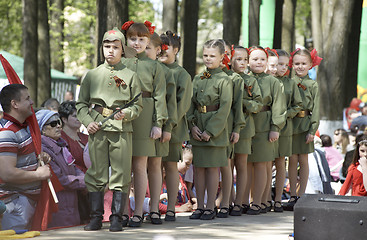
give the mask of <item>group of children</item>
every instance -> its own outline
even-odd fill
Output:
[[[148,183],[150,195],[150,219],[153,224],[162,224],[158,208],[162,182],[162,165],[165,169],[168,201],[165,221],[175,221],[175,206],[179,181],[177,163],[182,157],[182,142],[189,140],[192,147],[197,208],[190,218],[208,220],[218,217],[239,216],[243,213],[255,215],[271,210],[270,188],[272,163],[275,159],[277,170],[277,187],[274,210],[278,212],[282,211],[281,198],[285,176],[285,155],[290,157],[289,171],[292,197],[289,204],[294,204],[304,192],[308,175],[307,154],[313,151],[313,138],[319,123],[318,103],[319,97],[317,83],[308,77],[308,70],[320,63],[315,50],[311,53],[307,50],[298,49],[290,55],[283,50],[272,50],[256,46],[249,49],[240,46],[232,47],[222,39],[208,40],[203,47],[203,61],[206,69],[192,79],[186,70],[177,64],[176,58],[181,46],[180,37],[169,30],[159,36],[150,22],[139,23],[128,21],[122,25],[123,34],[117,29],[110,30],[104,35],[102,49],[106,62],[88,73],[82,83],[77,108],[78,119],[86,126],[89,133],[89,148],[92,165],[87,171],[85,179],[90,196],[91,210],[91,221],[84,230],[97,230],[101,228],[103,209],[103,191],[107,184],[113,192],[110,221],[110,231],[121,231],[123,226],[140,227],[143,220],[143,205]],[[127,213],[127,194],[130,187],[130,168],[133,175],[133,185],[135,197],[135,211],[130,219]],[[215,207],[220,173],[222,178],[222,199],[219,213]],[[300,190],[296,192],[297,164],[300,164]],[[232,200],[234,165],[237,172],[235,196]],[[290,79],[288,62],[292,64],[296,76]],[[122,107],[140,92],[142,96],[135,102]],[[133,48],[136,53],[136,57],[126,58]],[[101,122],[115,111],[115,116],[103,123]],[[111,177],[108,176],[108,166],[111,166]]]

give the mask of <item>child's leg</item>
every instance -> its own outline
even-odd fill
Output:
[[[214,210],[215,205],[215,201],[218,190],[219,176],[219,172],[217,167],[211,167],[209,168],[205,168],[205,176],[206,180],[205,180],[207,192],[207,196],[208,196],[206,209],[209,209]]]
[[[290,157],[289,161],[288,172],[290,188],[290,192],[291,196],[297,196],[296,186],[297,184],[297,175],[298,177],[297,168],[299,159],[299,155],[298,154],[294,154]]]
[[[162,157],[149,157],[148,160],[148,179],[151,202],[150,207],[150,212],[158,212],[159,210],[159,205],[160,195],[162,186],[162,182],[161,161]]]
[[[222,186],[221,190],[223,195],[222,198],[222,200],[220,205],[221,209],[223,207],[228,208],[229,206],[229,200],[232,188],[232,175],[230,159],[228,161],[228,165],[224,167],[221,167],[220,169],[222,176]]]
[[[168,203],[167,210],[171,210],[171,211],[175,212],[175,206],[177,198],[178,189],[179,185],[179,175],[177,167],[177,162],[172,162],[166,161],[162,163],[165,169],[166,179],[167,192],[168,198]]]
[[[236,197],[234,203],[237,205],[241,206],[243,202],[243,197],[245,194],[245,192],[247,184],[247,174],[248,176],[247,169],[247,159],[248,155],[246,154],[235,154],[235,158],[234,160],[236,168]],[[248,197],[249,199],[248,193],[250,192],[247,192],[247,201],[244,202],[248,205]],[[252,178],[252,173],[251,176]]]
[[[272,174],[272,161],[268,162],[266,162],[266,182],[264,192],[262,197],[261,202],[267,205],[268,207],[267,201],[270,201],[269,197],[271,188]]]
[[[285,167],[285,159],[284,157],[280,157],[275,159],[276,173],[276,181],[275,188],[276,192],[275,197],[275,201],[281,202],[281,198],[283,191],[285,179],[286,172]]]
[[[204,205],[205,187],[206,182],[205,184],[206,179],[205,177],[206,171],[205,173],[205,168],[199,167],[194,167],[194,184],[196,191],[197,204],[198,204],[197,208],[200,209],[204,209]]]
[[[255,162],[254,165],[254,187],[252,192],[253,200],[253,204],[260,206],[261,204],[262,197],[264,193],[265,187],[267,183],[266,181],[267,179],[267,169],[266,169],[268,162]],[[254,208],[254,210],[258,210],[256,209]]]
[[[146,193],[148,180],[147,179],[147,157],[143,156],[133,156],[132,164],[132,168],[134,176],[134,185],[135,204],[135,208],[134,215],[137,215],[142,217],[143,213],[143,205]],[[137,218],[133,218],[133,221],[137,222],[140,220]]]
[[[246,183],[243,197],[242,202],[243,204],[248,205],[249,205],[250,192],[253,181],[253,164],[252,162],[248,162],[247,165],[247,179]]]
[[[308,156],[308,154],[300,154],[299,156],[300,172],[299,170],[300,182],[300,187],[298,195],[299,196],[303,195],[305,192],[306,187],[307,185],[309,173]]]

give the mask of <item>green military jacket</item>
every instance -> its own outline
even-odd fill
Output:
[[[176,85],[173,73],[173,71],[164,64],[159,62],[165,74],[166,84],[166,103],[167,107],[168,117],[167,121],[164,124],[162,130],[171,133],[173,128],[177,125],[177,112],[176,91]]]
[[[139,79],[136,73],[130,70],[124,65],[121,62],[113,66],[105,63],[90,71],[89,71],[82,82],[78,99],[76,103],[77,113],[77,117],[82,124],[87,127],[92,122],[98,122],[104,120],[103,116],[93,109],[89,110],[89,107],[93,104],[107,108],[114,109],[125,104],[139,93],[141,92],[140,83]],[[139,116],[139,114],[142,110],[142,101],[140,96],[138,100],[131,106],[124,110],[125,116],[123,120],[109,120],[104,124],[102,126],[102,130],[107,131],[133,132],[131,121]],[[117,87],[114,77],[116,76],[124,81]]]
[[[299,134],[297,133],[307,132],[310,134],[315,135],[319,125],[319,101],[320,101],[318,85],[316,81],[310,79],[308,75],[302,78],[295,76],[293,79],[298,87],[302,100],[302,110],[309,110],[312,114],[301,118],[296,116],[293,120],[293,134]],[[302,88],[304,85],[305,89]]]
[[[228,129],[230,136],[232,132],[239,133],[240,133],[240,130],[244,128],[246,124],[246,121],[243,112],[243,108],[242,103],[244,86],[244,82],[241,76],[231,70],[229,70],[225,67],[223,70],[229,77],[231,79],[233,86],[233,94],[231,111],[228,120]]]
[[[240,75],[244,81],[243,101],[242,99],[243,105],[243,110],[246,121],[246,126],[241,130],[240,134],[240,138],[252,138],[255,134],[255,125],[253,117],[253,113],[259,112],[263,105],[262,102],[261,90],[255,78],[244,73],[240,73]]]
[[[122,63],[126,65],[130,69],[137,73],[140,81],[141,90],[147,92],[151,93],[154,100],[154,104],[155,108],[154,111],[155,113],[152,120],[155,126],[162,127],[164,123],[168,118],[167,108],[166,103],[166,86],[165,76],[164,72],[160,63],[147,57],[145,52],[139,53],[137,58],[123,58]]]
[[[287,108],[286,119],[286,123],[282,130],[281,131],[281,136],[291,136],[293,133],[293,122],[292,120],[297,114],[301,109],[302,99],[297,86],[295,82],[290,78],[288,76],[284,76],[278,78],[281,83],[283,86],[285,99],[286,99]]]
[[[207,78],[204,77],[203,73],[195,76],[193,80],[193,95],[190,108],[187,114],[190,130],[193,126],[197,126],[202,132],[206,131],[211,137],[209,142],[204,142],[198,141],[191,137],[190,141],[192,145],[203,146],[216,146],[225,147],[229,145],[229,138],[227,122],[232,103],[232,83],[227,74],[223,72],[221,68],[214,69],[207,69],[207,71],[211,76]],[[217,104],[218,108],[216,111],[211,111],[204,113],[199,112],[198,107],[208,106],[212,106]]]
[[[286,108],[285,98],[282,93],[282,87],[279,81],[274,77],[265,73],[255,74],[251,72],[250,75],[255,77],[259,85],[261,90],[262,100],[263,106],[269,106],[271,110],[269,111],[265,111],[254,114],[255,128],[255,132],[263,132],[274,131],[279,132],[283,128],[285,124]]]
[[[176,90],[177,112],[177,125],[173,128],[172,132],[171,141],[173,143],[179,143],[190,139],[188,131],[188,128],[186,114],[190,107],[192,95],[193,95],[192,81],[191,77],[187,71],[182,67],[177,64],[175,61],[174,63],[166,65],[173,73],[175,82]]]

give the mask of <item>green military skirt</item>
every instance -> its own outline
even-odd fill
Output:
[[[280,136],[278,140],[279,141],[274,142],[275,156],[277,158],[281,157],[290,156],[292,155],[292,136]]]
[[[201,167],[205,168],[214,167],[223,167],[228,166],[228,164],[227,147],[197,146],[193,145],[192,147],[193,157],[193,165],[196,167]]]
[[[154,139],[150,138],[150,133],[153,126],[154,102],[153,98],[143,98],[143,109],[138,118],[132,121],[133,129],[133,156],[148,156],[153,157],[157,156],[156,148]]]
[[[314,151],[314,142],[312,142],[308,144],[306,144],[306,137],[308,133],[309,132],[305,132],[297,134],[296,134],[292,136],[293,140],[292,138],[293,145],[292,143],[292,154],[304,154],[313,153]]]
[[[269,132],[259,132],[255,134],[255,135],[252,139],[252,151],[251,155],[248,156],[248,162],[266,162],[273,161],[275,158],[274,147],[274,143],[269,142]]]
[[[182,143],[173,143],[169,142],[169,150],[168,155],[163,158],[162,161],[169,162],[180,162],[178,161],[182,159]]]
[[[157,139],[155,142],[156,153],[157,153],[156,157],[164,157],[168,156],[169,152],[169,141],[164,143],[160,142],[160,139]]]
[[[227,158],[229,159],[233,159],[234,157],[234,144],[230,143],[231,144],[227,146]]]
[[[242,138],[240,137],[239,141],[235,144],[234,149],[235,154],[251,154],[251,150],[252,138]]]

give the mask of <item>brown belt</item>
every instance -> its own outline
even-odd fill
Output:
[[[151,93],[146,91],[142,91],[142,95],[141,93],[142,98],[151,98],[152,96],[152,94]]]
[[[312,112],[308,110],[303,110],[299,112],[298,113],[296,116],[302,118],[304,117],[312,114]]]
[[[219,104],[215,105],[205,106],[198,106],[197,109],[200,113],[205,113],[218,110],[219,108]]]
[[[266,105],[262,107],[260,111],[261,112],[270,111],[271,110],[270,106]]]
[[[113,109],[105,108],[101,106],[97,105],[94,106],[96,107],[92,108],[103,116],[106,117],[107,117],[113,113],[114,111]]]

